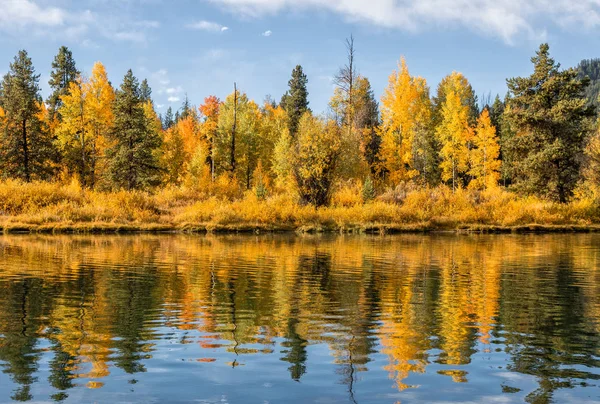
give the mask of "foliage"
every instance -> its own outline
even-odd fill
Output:
[[[469,106],[463,98],[464,93],[468,93],[468,89],[465,85],[461,75],[457,74],[450,75],[447,82],[448,88],[444,90],[444,101],[441,108],[440,118],[440,122],[436,129],[436,134],[442,146],[440,152],[441,161],[440,166],[442,173],[442,181],[451,181],[453,191],[460,185],[460,175],[466,173],[468,169],[468,159],[469,155],[468,144],[472,137],[472,130],[469,124]]]
[[[302,66],[298,65],[292,70],[292,76],[288,83],[289,89],[282,97],[280,104],[282,108],[286,111],[288,118],[288,128],[292,136],[295,136],[301,118],[305,112],[309,111],[308,104],[309,106],[307,85],[308,81],[306,74],[303,71]]]
[[[492,125],[488,110],[489,109],[485,108],[478,119],[473,138],[473,144],[474,148],[470,151],[470,160],[471,167],[469,173],[473,178],[468,187],[483,189],[497,186],[500,175],[501,162],[499,159],[499,154],[500,148],[496,134],[496,128]]]
[[[52,63],[52,70],[48,84],[52,90],[52,92],[47,101],[48,102],[49,120],[52,121],[56,118],[60,121],[62,117],[59,111],[62,105],[62,97],[69,94],[71,83],[75,82],[80,73],[76,66],[72,53],[66,46],[61,46],[58,53],[55,57]]]
[[[588,118],[594,114],[594,108],[587,106],[584,91],[588,83],[589,79],[579,79],[575,69],[560,70],[560,66],[549,56],[549,46],[543,43],[532,59],[534,70],[531,76],[514,78],[507,80],[511,97],[505,115],[514,132],[507,146],[513,157],[512,175],[515,182],[515,188],[522,192],[550,198],[565,203],[573,194],[574,189],[580,177],[580,166],[589,123]]]
[[[292,165],[297,186],[301,201],[316,206],[326,205],[329,201],[334,179],[334,174],[339,155],[340,139],[339,127],[332,121],[327,121],[313,116],[308,112],[302,116],[299,124],[297,138],[292,157]]]
[[[130,69],[124,78],[119,91],[117,91],[114,106],[114,125],[110,135],[111,145],[107,151],[107,155],[109,162],[111,183],[116,188],[124,188],[128,190],[141,189],[146,189],[159,183],[159,168],[156,150],[161,145],[161,139],[153,126],[154,122],[147,116],[140,95],[139,83]]]
[[[308,106],[307,76],[300,65],[293,70],[288,89],[278,106],[269,96],[260,106],[234,86],[234,92],[223,101],[211,95],[196,109],[187,95],[179,110],[168,109],[164,115],[158,115],[147,79],[140,84],[129,70],[117,92],[112,88],[103,65],[96,62],[89,78],[79,74],[70,51],[62,46],[53,64],[50,83],[52,91],[46,106],[39,93],[39,79],[25,50],[20,52],[0,86],[0,167],[3,178],[30,181],[42,180],[82,186],[81,192],[119,190],[153,192],[149,197],[167,199],[169,208],[213,199],[232,208],[246,200],[257,209],[278,201],[294,201],[294,209],[307,204],[307,218],[332,203],[336,217],[322,220],[317,226],[348,225],[347,215],[370,216],[361,210],[364,203],[392,218],[390,222],[444,220],[484,223],[482,206],[490,195],[521,208],[521,198],[546,209],[543,197],[563,203],[573,198],[593,211],[600,181],[596,178],[598,143],[593,125],[594,111],[584,97],[589,76],[597,77],[596,61],[582,62],[579,69],[562,70],[548,55],[547,45],[543,45],[534,60],[534,73],[531,77],[510,79],[507,98],[483,99],[481,113],[471,84],[461,73],[453,72],[441,80],[432,99],[426,80],[410,74],[404,58],[391,75],[379,106],[368,78],[357,73],[353,40],[347,40],[347,61],[335,77],[328,118],[314,117]],[[437,210],[440,206],[460,212],[449,214]],[[518,194],[507,194],[498,185],[514,190]],[[493,206],[507,214],[505,207]]]
[[[429,91],[425,79],[410,76],[406,62],[402,57],[398,70],[390,74],[389,83],[382,97],[382,124],[380,130],[382,141],[380,154],[383,170],[387,173],[390,183],[394,184],[414,178],[420,174],[424,180],[431,176],[431,162],[433,158],[433,150],[429,147],[431,135],[429,124],[431,117],[431,105],[429,97]]]
[[[10,71],[3,77],[1,88],[0,106],[3,110],[2,131],[0,142],[0,165],[3,176],[21,179],[26,181],[51,178],[55,168],[54,162],[58,156],[52,140],[47,123],[47,116],[39,92],[39,76],[35,72],[32,62],[26,51],[21,50],[10,65]]]
[[[374,199],[376,195],[374,185],[370,177],[367,177],[365,180],[361,191],[363,202],[368,202]]]
[[[598,107],[600,104],[600,59],[596,58],[592,59],[582,60],[577,67],[578,73],[578,77],[581,79],[587,78],[591,81],[585,91],[585,97],[589,105],[592,105]]]

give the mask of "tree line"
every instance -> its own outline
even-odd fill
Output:
[[[63,45],[54,59],[49,84],[52,92],[45,101],[40,95],[39,78],[26,51],[20,50],[0,84],[0,176],[28,181],[67,181],[74,178],[86,189],[150,190],[162,186],[208,187],[216,182],[243,189],[254,189],[261,198],[270,192],[293,191],[301,202],[326,206],[335,187],[348,181],[362,182],[364,199],[374,198],[382,189],[407,186],[434,187],[443,184],[454,189],[466,187],[481,190],[502,186],[524,195],[532,194],[561,202],[568,202],[584,182],[593,185],[600,184],[600,139],[597,134],[596,120],[598,60],[583,61],[578,68],[563,69],[551,58],[548,44],[542,44],[532,59],[532,75],[507,79],[508,91],[505,97],[480,102],[466,76],[456,71],[443,78],[432,96],[427,80],[411,74],[403,57],[392,75],[379,103],[368,79],[357,71],[354,38],[346,41],[347,60],[334,78],[335,88],[326,113],[318,116],[309,108],[307,77],[300,64],[293,69],[286,93],[277,102],[269,97],[260,106],[234,85],[234,92],[222,100],[212,94],[196,109],[187,97],[175,114],[170,106],[163,116],[157,114],[147,80],[139,81],[129,69],[118,89],[113,87],[102,64],[97,61],[88,77],[78,70],[71,51]]]

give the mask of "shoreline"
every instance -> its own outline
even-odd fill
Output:
[[[534,234],[557,233],[591,233],[600,232],[600,225],[576,225],[572,224],[558,225],[535,224],[508,226],[473,224],[461,224],[454,226],[426,223],[402,224],[374,224],[350,226],[339,226],[335,225],[325,226],[319,224],[291,225],[279,225],[244,223],[224,225],[206,224],[163,224],[159,223],[137,224],[107,223],[48,223],[40,224],[18,223],[9,223],[0,225],[0,231],[4,234],[176,234],[359,234],[380,235],[403,234],[431,234],[442,233],[465,234]]]

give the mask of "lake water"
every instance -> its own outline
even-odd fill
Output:
[[[63,236],[1,236],[0,244],[0,401],[79,402],[316,403],[435,403],[466,402],[497,403],[600,403],[600,235],[517,235],[463,236],[448,235],[356,236]]]

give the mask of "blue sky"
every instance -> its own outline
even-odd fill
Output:
[[[95,60],[104,63],[114,86],[119,85],[127,69],[131,68],[139,79],[147,78],[153,90],[153,98],[161,113],[169,106],[179,108],[186,92],[194,105],[200,104],[205,96],[213,94],[223,98],[233,90],[233,81],[252,98],[261,103],[267,94],[278,100],[285,91],[292,68],[300,63],[308,76],[310,105],[315,112],[324,112],[333,90],[331,78],[345,61],[344,39],[352,33],[355,37],[356,61],[360,73],[369,78],[378,97],[383,93],[389,75],[397,66],[399,58],[405,55],[411,74],[425,77],[433,93],[441,78],[454,70],[464,73],[479,95],[506,93],[505,78],[529,74],[531,70],[530,58],[541,42],[549,42],[552,55],[565,67],[574,66],[583,58],[600,57],[600,0],[357,0],[0,0],[0,73],[5,73],[10,62],[19,49],[27,49],[40,75],[43,95],[49,94],[47,84],[51,61],[61,45],[71,47],[79,69],[88,74]]]

